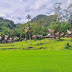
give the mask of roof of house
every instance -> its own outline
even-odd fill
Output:
[[[60,27],[56,27],[56,29],[52,30],[53,29],[48,29],[50,35],[51,34],[56,33],[59,28]]]
[[[67,33],[70,34],[71,34],[71,30],[70,32],[67,28]]]

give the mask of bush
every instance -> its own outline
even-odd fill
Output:
[[[72,43],[72,39],[71,37],[71,41]]]
[[[24,40],[22,39],[24,38],[20,38],[20,41]]]
[[[18,37],[17,39],[16,37],[15,41],[19,41]]]
[[[65,47],[65,49],[71,49],[71,47],[68,42]]]

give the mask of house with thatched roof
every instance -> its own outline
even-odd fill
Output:
[[[37,39],[37,35],[33,35],[32,38],[33,39]]]
[[[55,38],[57,36],[55,35],[59,33],[56,33],[59,28],[60,27],[56,27],[56,29],[52,30],[53,29],[48,29],[50,36],[50,38]]]
[[[43,35],[34,35],[33,34],[32,39],[36,39],[43,38]]]
[[[48,36],[51,38],[55,38],[59,36],[59,32],[56,31],[60,28],[58,26],[57,28],[53,30],[49,29],[48,30],[50,35]],[[60,36],[61,37],[65,34],[63,33],[61,33]]]
[[[71,34],[71,30],[70,32],[67,28],[67,32],[70,36]]]

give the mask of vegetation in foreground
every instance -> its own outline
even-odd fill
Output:
[[[5,51],[0,51],[0,72],[72,72],[72,51],[70,50],[28,50],[22,51],[24,50],[19,51],[15,50],[13,51],[3,50]]]
[[[37,50],[41,49],[54,50],[59,50],[70,49],[71,51],[72,47],[72,42],[71,38],[62,38],[61,41],[58,41],[58,39],[52,40],[48,38],[40,40],[38,40],[34,41],[36,40],[29,41],[31,40],[27,40],[27,42],[24,41],[20,42],[22,41],[18,42],[10,43],[6,43],[0,44],[0,49],[17,49],[30,50]]]

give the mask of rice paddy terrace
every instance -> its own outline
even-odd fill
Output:
[[[54,40],[49,39],[37,40],[38,41],[33,40],[29,41],[31,40],[27,40],[27,42],[23,41],[21,42],[7,43],[0,44],[0,50],[13,49],[17,49],[30,50],[30,49],[35,50],[43,49],[52,50],[63,50],[66,46],[68,42],[71,48],[72,46],[71,38],[62,38],[61,41],[56,40],[58,39]]]

